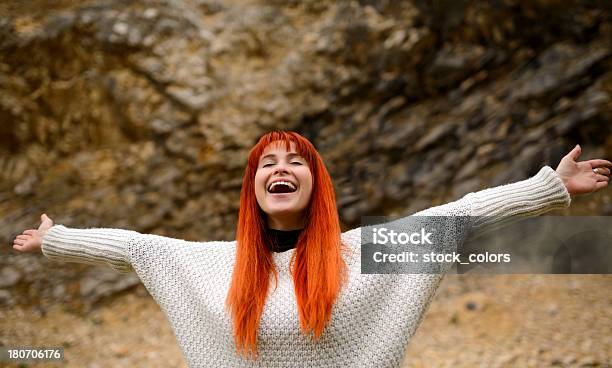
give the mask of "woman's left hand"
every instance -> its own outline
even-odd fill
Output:
[[[581,147],[578,145],[563,158],[556,169],[556,171],[563,181],[571,197],[579,195],[591,193],[604,188],[608,185],[610,170],[612,166],[612,162],[601,159],[596,159],[580,162],[576,161],[581,153]]]

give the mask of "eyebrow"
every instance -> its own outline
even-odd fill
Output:
[[[276,158],[276,155],[274,154],[268,154],[264,156],[259,160],[262,161],[267,158]],[[295,157],[297,157],[295,156],[302,158],[298,153],[290,153],[287,155],[290,159]]]

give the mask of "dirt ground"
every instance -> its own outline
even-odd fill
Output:
[[[407,349],[404,368],[429,367],[612,367],[612,275],[447,275],[421,325]],[[65,311],[59,304],[44,312],[36,308],[17,308],[0,310],[0,343],[8,345],[50,346],[65,346],[65,363],[47,363],[12,365],[6,367],[187,367],[167,321],[158,306],[140,284],[136,289],[105,302],[84,317]]]

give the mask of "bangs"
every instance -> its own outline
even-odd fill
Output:
[[[308,165],[312,168],[315,164],[314,155],[315,148],[306,141],[297,137],[294,132],[280,131],[272,131],[260,138],[260,139],[250,152],[248,160],[249,166],[256,167],[263,153],[268,146],[277,144],[281,144],[284,142],[285,146],[285,150],[289,152],[291,148],[291,143],[295,143],[295,149],[298,154],[307,161]]]

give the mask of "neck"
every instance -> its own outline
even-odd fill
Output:
[[[299,230],[304,228],[304,222],[302,216],[285,216],[281,219],[271,216],[267,216],[267,220],[268,228],[276,230],[290,231],[291,230]]]

